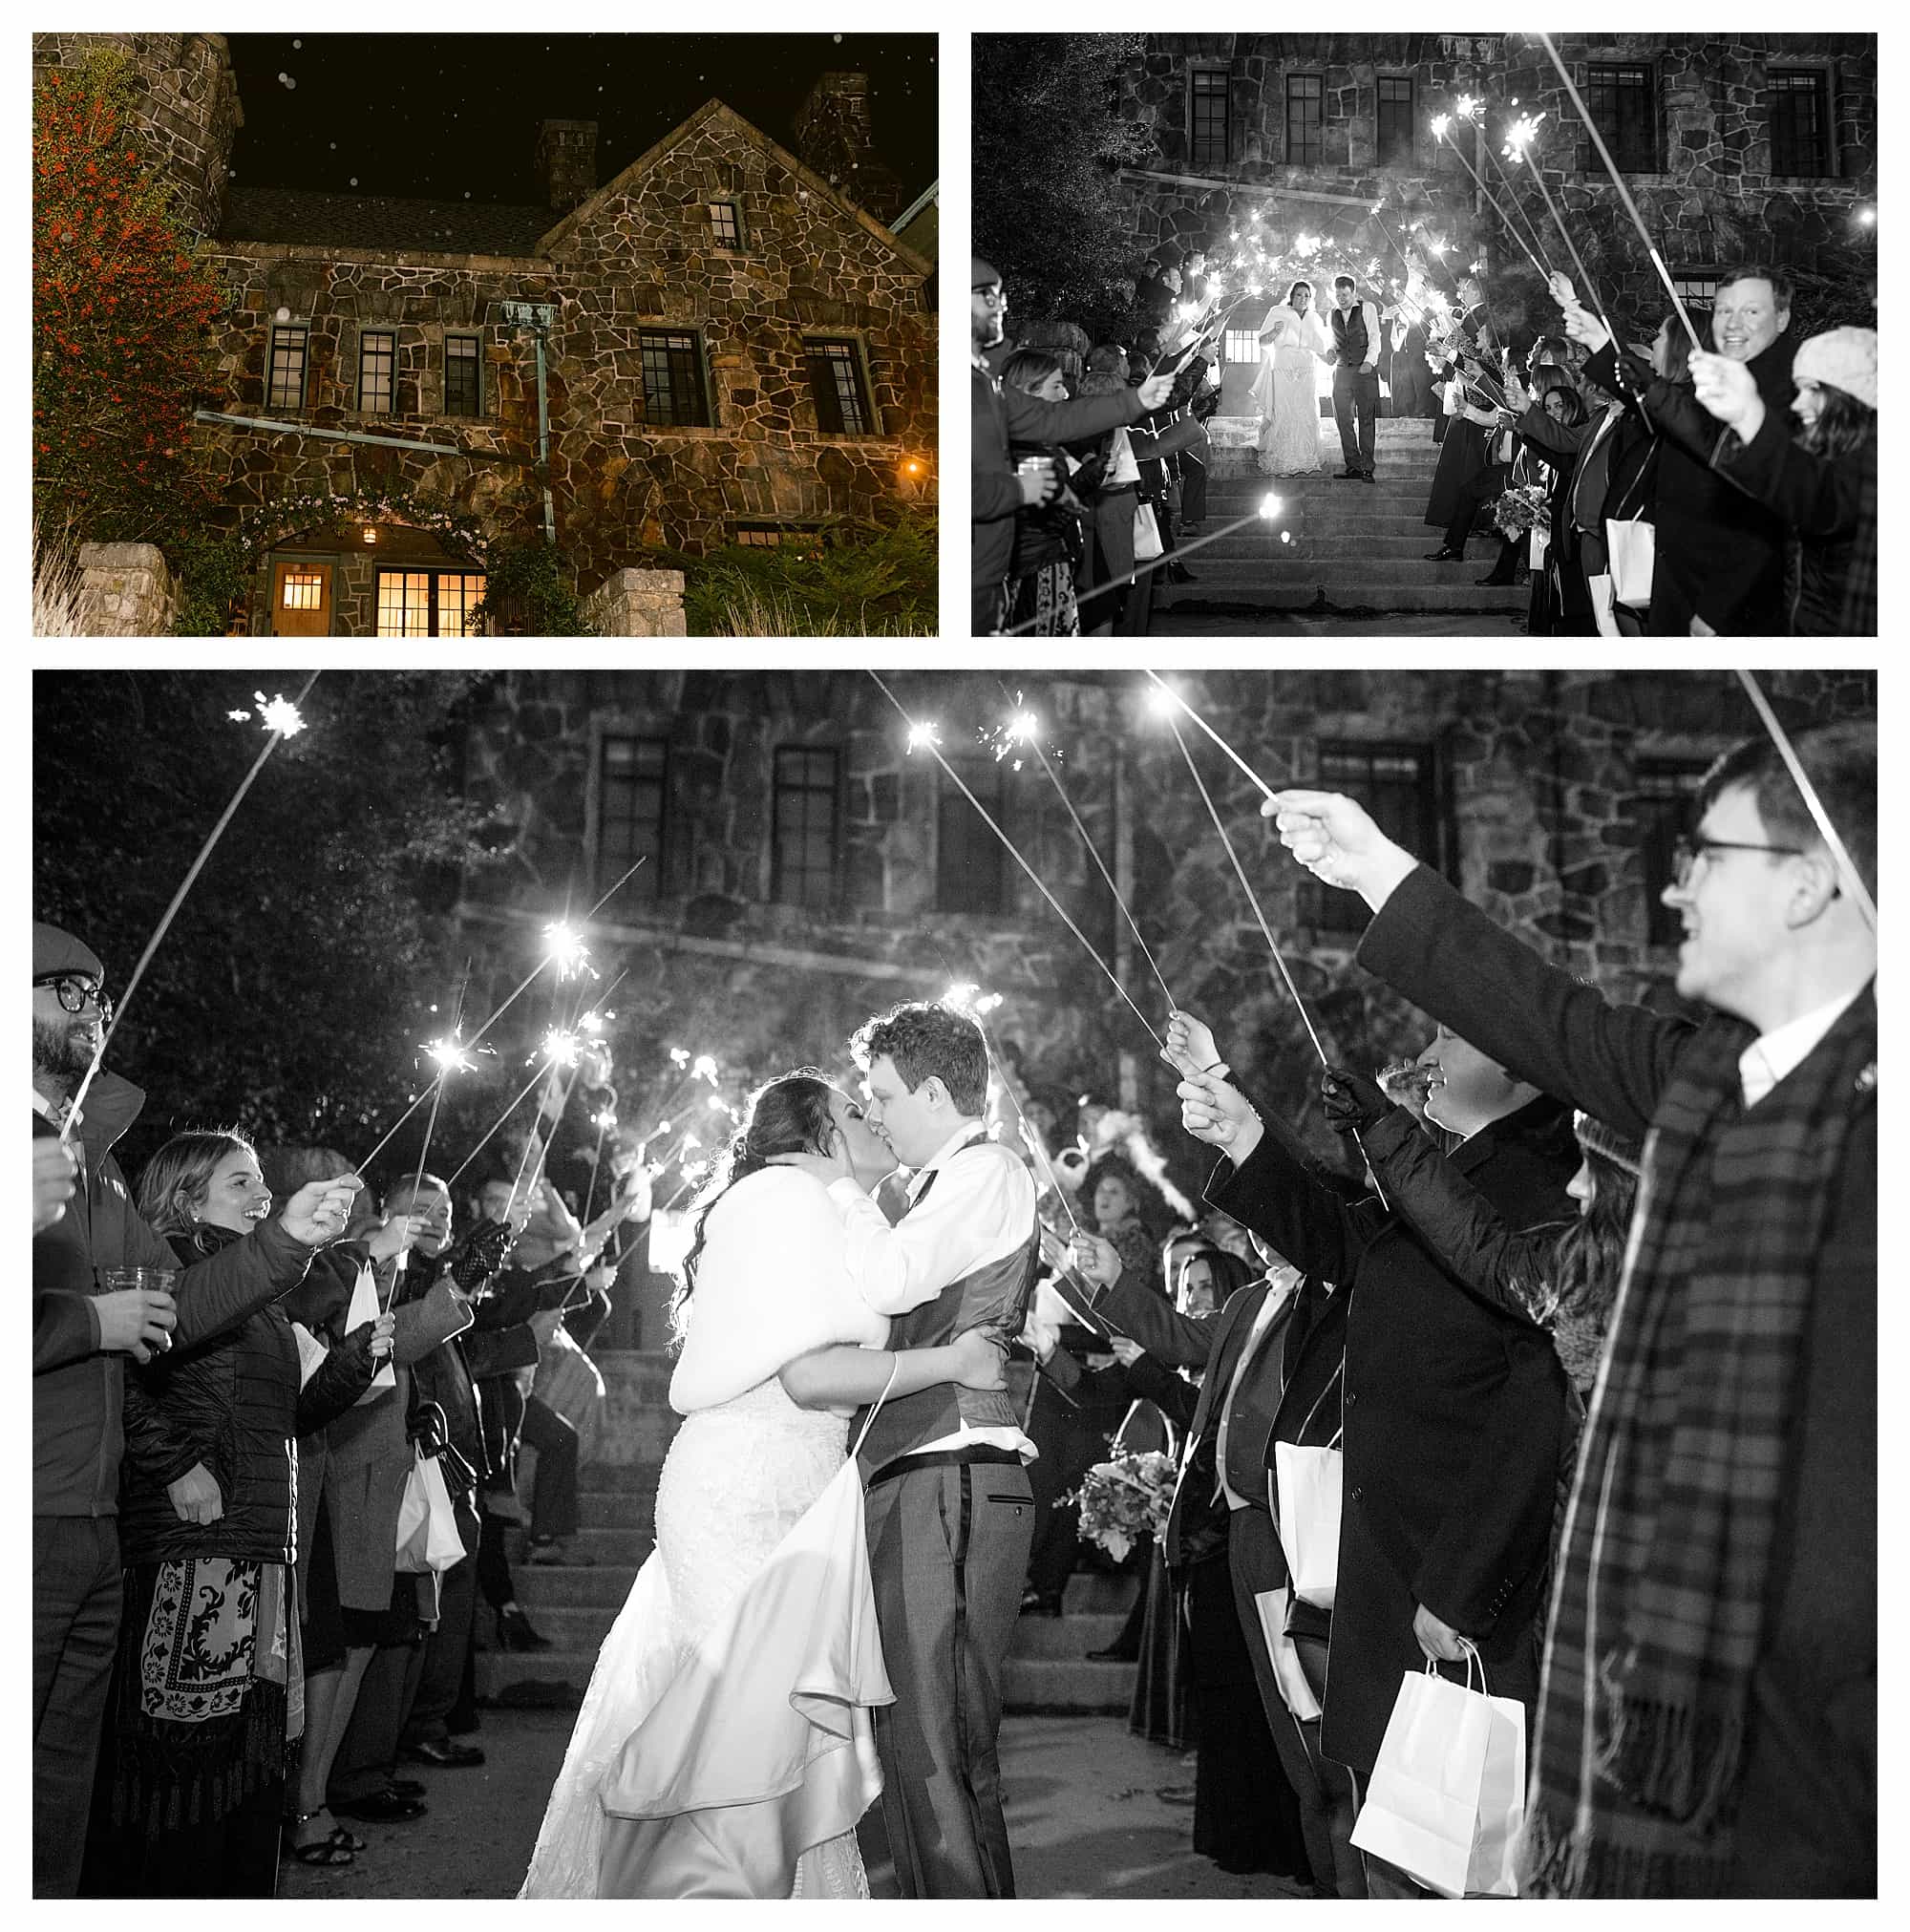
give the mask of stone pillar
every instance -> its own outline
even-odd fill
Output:
[[[687,635],[687,625],[683,600],[684,577],[681,571],[626,568],[616,571],[584,601],[584,615],[595,635],[656,637]]]
[[[143,543],[86,543],[79,548],[80,587],[76,603],[78,634],[108,636],[158,636],[167,634],[178,612],[180,591],[158,547]]]

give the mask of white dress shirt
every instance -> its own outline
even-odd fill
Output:
[[[1023,1247],[1034,1230],[1036,1195],[1026,1165],[1016,1154],[986,1136],[980,1122],[970,1120],[954,1133],[909,1181],[910,1209],[891,1227],[876,1202],[852,1178],[838,1178],[828,1190],[843,1215],[849,1275],[867,1306],[881,1314],[898,1316],[933,1300],[955,1281]],[[1018,1428],[971,1428],[965,1420],[956,1433],[921,1446],[919,1453],[985,1444],[1014,1450],[1026,1460],[1034,1459],[1035,1448]],[[934,1187],[922,1199],[930,1173],[936,1176]],[[953,1158],[972,1142],[972,1151]]]
[[[1857,995],[1850,994],[1832,1000],[1762,1035],[1744,1050],[1738,1061],[1745,1107],[1748,1111],[1754,1107],[1800,1064],[1818,1044]]]

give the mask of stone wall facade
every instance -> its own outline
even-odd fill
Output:
[[[33,73],[76,64],[88,47],[101,43],[120,47],[134,59],[142,138],[159,171],[173,183],[180,223],[198,235],[213,235],[221,226],[232,138],[244,121],[223,34],[136,32],[111,33],[49,32],[32,35]]]
[[[848,1033],[873,1010],[969,980],[1004,997],[990,1023],[997,1044],[1065,1114],[1084,1093],[1138,1105],[1183,1189],[1198,1193],[1201,1166],[1178,1128],[1173,1082],[1134,1016],[1040,894],[982,831],[978,848],[1003,881],[991,910],[949,911],[946,839],[973,817],[865,673],[659,670],[505,674],[466,743],[468,784],[510,849],[510,867],[464,907],[478,955],[519,956],[499,935],[533,936],[554,900],[587,904],[611,886],[624,861],[604,850],[604,740],[621,733],[667,740],[663,847],[602,914],[591,944],[643,990],[620,1002],[619,1065],[655,1066],[671,1045],[718,1057],[730,1093],[804,1059],[846,1074]],[[1439,860],[1467,895],[1558,963],[1624,999],[1666,1000],[1675,958],[1650,936],[1646,792],[1666,769],[1694,775],[1757,722],[1728,673],[1538,671],[1208,671],[1182,679],[1184,694],[1270,782],[1315,779],[1331,750],[1411,752],[1429,773]],[[1330,1156],[1313,1103],[1314,1055],[1178,749],[1130,679],[1042,675],[1022,687],[1054,767],[1178,1004],[1212,1020],[1244,1076]],[[889,676],[902,706],[939,724],[941,746],[1157,1027],[1166,1005],[1038,761],[995,760],[978,735],[1000,727],[1009,704],[992,674]],[[1195,754],[1329,1052],[1368,1066],[1424,1044],[1425,1021],[1352,963],[1357,932],[1315,924],[1324,893],[1286,860],[1258,811],[1259,794],[1207,747]],[[837,752],[836,875],[819,903],[776,902],[775,753],[795,746]],[[1870,672],[1771,672],[1763,679],[1789,729],[1875,711],[1876,678]]]
[[[1488,97],[1495,130],[1511,111],[1546,114],[1539,140],[1546,183],[1609,305],[1627,311],[1663,309],[1664,292],[1541,44],[1532,34],[1155,34],[1124,95],[1124,110],[1154,122],[1162,159],[1151,169],[1123,174],[1134,202],[1135,257],[1164,243],[1216,247],[1259,212],[1284,234],[1316,233],[1357,269],[1376,261],[1382,281],[1404,272],[1370,207],[1388,197],[1387,226],[1399,242],[1401,219],[1431,218],[1457,264],[1485,246],[1493,273],[1525,271],[1525,261],[1450,148],[1432,137],[1429,120],[1464,94]],[[1854,218],[1877,194],[1877,39],[1872,34],[1558,34],[1559,49],[1582,95],[1587,63],[1644,63],[1653,75],[1658,170],[1627,174],[1627,182],[1669,266],[1696,277],[1738,262],[1766,260],[1858,286],[1875,278],[1875,231]],[[1813,177],[1773,176],[1765,82],[1772,65],[1822,73],[1831,115],[1830,173]],[[1225,165],[1192,159],[1190,75],[1197,70],[1227,75],[1228,148]],[[1322,160],[1309,168],[1286,163],[1287,75],[1305,74],[1322,78]],[[1383,164],[1378,156],[1380,77],[1411,79],[1411,151]],[[1516,215],[1539,233],[1547,253],[1571,267],[1541,198],[1518,162],[1507,162]],[[1467,155],[1501,202],[1508,192],[1487,152]]]

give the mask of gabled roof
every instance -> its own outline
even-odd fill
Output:
[[[219,239],[366,249],[532,257],[540,253],[540,238],[551,220],[549,207],[335,194],[310,191],[233,185],[228,190]]]
[[[935,265],[786,149],[714,96],[542,235],[537,245],[538,253],[552,254],[596,210],[613,198],[629,192],[663,160],[672,147],[714,118],[722,118],[728,130],[763,151],[796,177],[812,194],[823,198],[862,227],[910,267],[926,277]]]

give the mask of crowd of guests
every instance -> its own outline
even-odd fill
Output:
[[[281,1858],[344,1867],[367,1852],[351,1822],[403,1822],[426,1815],[427,1788],[412,1772],[478,1766],[474,1655],[481,1596],[499,1647],[546,1647],[515,1596],[511,1564],[577,1561],[577,1469],[605,1391],[586,1348],[610,1311],[611,1238],[649,1216],[647,1178],[634,1166],[586,1227],[522,1141],[456,1211],[448,1182],[429,1172],[403,1175],[378,1198],[340,1154],[325,1149],[259,1149],[231,1130],[176,1133],[128,1183],[113,1152],[139,1116],[141,1090],[102,1070],[68,1117],[111,1011],[101,960],[74,934],[36,922],[33,965],[33,1882],[35,1897],[273,1896]],[[436,1516],[419,1516],[427,1463],[443,1481]]]
[[[1855,869],[1845,873],[1772,745],[1749,741],[1711,768],[1666,901],[1686,925],[1676,987],[1693,1018],[1614,1005],[1512,939],[1338,796],[1286,792],[1272,804],[1283,840],[1327,883],[1361,891],[1376,913],[1359,959],[1441,1023],[1417,1058],[1371,1077],[1342,1068],[1322,1077],[1318,1101],[1350,1156],[1339,1170],[1317,1161],[1288,1125],[1300,1097],[1249,1093],[1210,1027],[1177,1012],[1166,1034],[1187,1131],[1218,1151],[1201,1221],[1178,1224],[1134,1168],[1111,1157],[1045,1196],[1047,1281],[1024,1337],[1042,1363],[1029,1412],[1041,1510],[1023,1614],[1058,1614],[1072,1514],[1053,1499],[1152,1404],[1179,1467],[1168,1526],[1116,1654],[1140,1658],[1132,1726],[1193,1754],[1196,1845],[1229,1870],[1283,1873],[1325,1897],[1417,1896],[1414,1877],[1351,1843],[1403,1677],[1431,1666],[1522,1706],[1531,1784],[1517,1867],[1522,1896],[1872,1896],[1877,1888],[1876,1158],[1875,726],[1808,733],[1798,754]],[[1297,1592],[1280,1447],[1340,1452],[1339,1533],[1333,1587]]]
[[[1695,347],[1683,316],[1668,311],[1625,344],[1560,275],[1550,288],[1563,317],[1564,337],[1496,329],[1479,283],[1461,284],[1462,316],[1432,363],[1443,380],[1443,443],[1426,520],[1444,534],[1430,562],[1459,562],[1476,525],[1500,542],[1487,584],[1506,584],[1530,567],[1534,635],[1876,634],[1877,337],[1874,329],[1836,328],[1800,340],[1792,324],[1794,287],[1781,267],[1751,263],[1724,273]],[[1501,513],[1505,495],[1533,487],[1538,518]]]

